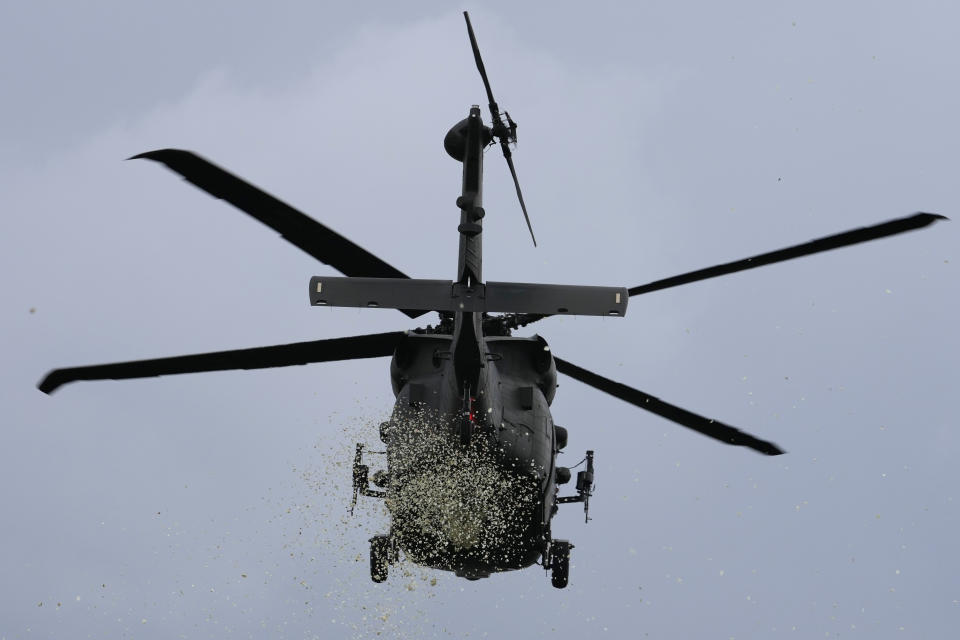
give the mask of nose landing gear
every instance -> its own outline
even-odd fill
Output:
[[[570,552],[574,547],[568,540],[550,539],[548,534],[548,543],[543,555],[544,562],[543,567],[551,572],[551,582],[554,587],[560,589],[564,588],[568,585]],[[577,495],[557,497],[553,507],[555,513],[559,504],[580,502],[584,505],[585,520],[589,523],[589,499],[593,495],[594,483],[594,454],[593,450],[588,450],[585,457],[586,469],[577,473],[576,487]],[[564,467],[557,467],[557,484],[563,484],[570,480],[570,470]]]

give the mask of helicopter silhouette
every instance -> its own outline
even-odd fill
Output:
[[[587,521],[594,487],[594,451],[587,451],[570,495],[560,495],[562,486],[572,481],[572,469],[557,465],[557,456],[567,445],[567,430],[554,423],[550,410],[560,373],[727,445],[742,446],[770,456],[785,453],[776,445],[725,423],[702,416],[558,358],[542,336],[516,337],[512,332],[553,315],[625,316],[630,297],[923,228],[945,217],[923,212],[629,288],[483,281],[482,265],[484,152],[498,143],[508,166],[532,241],[537,244],[513,163],[511,147],[517,140],[517,124],[495,101],[468,13],[463,12],[474,58],[486,91],[491,123],[486,125],[477,104],[444,137],[445,152],[463,165],[461,193],[455,203],[460,212],[458,268],[455,280],[415,280],[314,219],[188,150],[163,149],[132,156],[159,162],[209,194],[226,201],[275,230],[289,242],[346,276],[315,276],[309,280],[309,301],[313,306],[394,308],[415,319],[429,312],[439,313],[439,323],[419,329],[53,370],[37,386],[47,394],[72,381],[139,378],[210,371],[265,368],[389,356],[391,381],[396,400],[391,418],[379,426],[385,452],[369,452],[357,443],[352,470],[353,506],[360,496],[384,499],[392,517],[389,532],[370,538],[370,578],[382,583],[399,556],[473,580],[538,564],[550,573],[554,588],[568,586],[571,542],[553,537],[551,521],[561,504],[582,503]],[[363,455],[384,454],[387,468],[371,475]]]

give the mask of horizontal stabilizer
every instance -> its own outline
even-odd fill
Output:
[[[626,288],[501,282],[490,282],[468,286],[449,281],[437,280],[318,276],[311,278],[309,293],[311,306],[360,307],[429,310],[443,312],[503,312],[549,314],[615,316],[625,315],[629,295]]]

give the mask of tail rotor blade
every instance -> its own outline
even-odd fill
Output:
[[[464,15],[476,65],[484,83],[489,102],[492,111],[497,107],[492,92],[479,49],[478,45],[470,20],[468,12],[464,11]],[[496,113],[495,119],[499,119],[499,112]]]
[[[502,140],[501,145],[507,163],[512,176],[516,191],[531,238],[535,247],[537,246],[536,240],[532,228],[520,187],[512,158],[512,154],[506,142]]]

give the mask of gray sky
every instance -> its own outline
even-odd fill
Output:
[[[576,506],[562,509],[553,530],[575,543],[570,588],[557,592],[538,568],[474,583],[414,568],[380,586],[369,582],[366,539],[387,526],[375,503],[347,520],[350,451],[357,438],[369,440],[392,405],[386,360],[121,382],[77,383],[48,398],[33,387],[53,367],[290,342],[418,326],[395,311],[318,310],[307,305],[307,279],[330,271],[259,224],[149,162],[121,160],[144,150],[174,146],[194,150],[296,205],[416,278],[454,277],[460,167],[441,150],[444,132],[483,97],[459,11],[469,7],[496,97],[520,124],[516,163],[540,247],[532,249],[506,170],[496,152],[486,158],[485,274],[487,279],[629,286],[923,210],[957,217],[957,11],[949,3],[917,2],[898,10],[869,3],[600,3],[476,4],[285,4],[269,11],[225,2],[91,2],[80,7],[11,2],[0,5],[0,221],[0,269],[3,274],[0,463],[0,638],[107,637],[467,637],[771,637],[941,637],[960,623],[957,421],[948,398],[957,380],[957,222],[845,250],[635,298],[626,319],[554,318],[535,327],[565,359],[775,441],[790,454],[772,459],[710,441],[567,379],[562,381],[552,413],[570,431],[567,464],[596,449],[598,488],[588,526]]]

